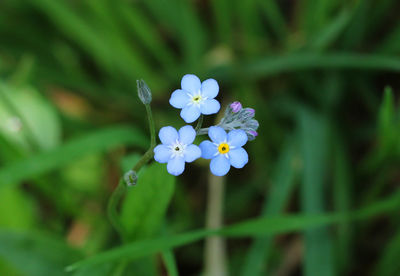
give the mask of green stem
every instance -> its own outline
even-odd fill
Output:
[[[138,172],[141,168],[142,166],[146,164],[153,158],[154,154],[153,149],[154,151],[154,147],[150,147],[137,163],[135,165],[132,169],[133,171]]]
[[[204,117],[202,113],[199,118],[198,122],[195,128],[195,129],[197,135],[200,130],[203,122]]]
[[[208,134],[208,132],[209,128],[202,128],[198,130],[197,130],[196,134],[199,135],[203,135]]]
[[[147,114],[148,119],[149,127],[151,138],[151,142],[150,149],[152,150],[156,145],[155,125],[153,118],[150,104],[146,104],[145,106]]]
[[[126,185],[123,179],[124,178],[121,178],[118,185],[113,192],[110,198],[108,203],[107,210],[108,217],[112,225],[116,230],[122,238],[123,240],[125,236],[124,229],[121,224],[117,209],[118,204],[120,200],[124,194],[126,190]]]
[[[107,210],[108,216],[113,226],[120,235],[123,240],[126,238],[125,233],[120,221],[117,209],[118,204],[125,193],[127,187],[125,182],[123,178],[121,178],[118,185],[112,194],[108,203]],[[156,144],[155,129],[154,122],[150,105],[148,104],[145,105],[148,118],[151,140],[150,148],[146,152],[136,164],[132,170],[138,173],[142,166],[146,164],[154,156],[153,150]]]

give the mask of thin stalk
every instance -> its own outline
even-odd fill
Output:
[[[149,127],[151,138],[151,143],[150,147],[151,149],[155,147],[156,145],[156,141],[155,126],[152,113],[150,104],[146,104],[145,106],[148,119]]]
[[[118,185],[112,194],[110,198],[108,203],[107,210],[108,216],[111,223],[121,237],[123,241],[126,237],[125,232],[121,224],[118,213],[118,205],[121,199],[126,192],[127,186],[123,178],[121,178]],[[137,173],[154,155],[153,150],[156,144],[155,127],[151,109],[150,104],[145,104],[146,111],[148,119],[149,127],[151,138],[150,148],[146,152],[141,158],[135,165],[132,170]]]
[[[125,236],[124,230],[121,224],[117,209],[118,204],[125,193],[126,189],[126,185],[123,179],[124,178],[121,178],[118,185],[113,192],[108,202],[107,209],[107,211],[108,217],[113,227],[114,227],[121,237],[123,240]]]
[[[208,182],[207,210],[206,213],[206,229],[218,229],[222,227],[223,223],[223,208],[225,184],[225,177],[219,177],[209,173]],[[226,251],[226,247],[224,238],[220,236],[211,236],[205,239],[204,264],[204,276],[227,276]]]
[[[202,127],[204,117],[202,113],[199,118],[198,122],[195,128],[196,134],[198,134],[201,129],[201,125]]]
[[[197,131],[197,135],[203,135],[208,134],[208,132],[209,128],[202,128]]]
[[[153,158],[154,154],[153,150],[154,148],[155,147],[150,147],[137,163],[135,165],[132,169],[133,171],[138,172],[141,168],[142,166],[146,164]]]

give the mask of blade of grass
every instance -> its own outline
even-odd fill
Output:
[[[210,235],[221,235],[238,238],[243,237],[260,236],[281,234],[296,231],[323,226],[351,219],[358,220],[364,220],[384,213],[396,211],[400,206],[400,194],[399,192],[385,199],[369,205],[361,209],[345,214],[305,215],[290,215],[265,218],[261,218],[250,220],[233,225],[225,227],[219,230],[197,230],[181,234],[149,240],[132,243],[112,249],[73,264],[66,268],[67,271],[71,271],[91,265],[115,261],[124,258],[135,259],[162,251],[171,248],[181,246],[198,241]]]
[[[265,15],[267,20],[273,30],[275,35],[281,39],[283,41],[285,41],[287,36],[289,32],[285,21],[286,21],[280,9],[275,0],[258,0],[259,3],[257,3],[261,6],[261,10]]]
[[[151,53],[162,65],[167,74],[171,72],[171,77],[177,70],[176,57],[174,53],[170,50],[168,46],[157,31],[156,26],[152,25],[151,20],[142,13],[136,5],[128,5],[125,1],[121,1],[114,7],[117,13],[119,14],[126,25],[126,28],[135,33],[138,40],[140,40],[144,47],[150,51]]]
[[[5,166],[0,169],[0,186],[5,185],[15,185],[20,182],[50,171],[61,168],[67,164],[79,158],[88,154],[104,151],[116,146],[123,145],[133,145],[145,148],[148,144],[147,139],[139,130],[126,126],[116,126],[97,131],[72,140],[55,149],[44,152],[20,161]]]
[[[343,140],[336,136],[334,146],[334,166],[333,197],[335,209],[338,212],[346,213],[350,210],[351,198],[351,185],[352,183],[350,173],[352,167],[344,145]],[[337,265],[338,269],[337,270],[339,275],[346,275],[348,271],[347,272],[346,266],[351,263],[352,249],[351,245],[352,239],[352,228],[348,220],[343,222],[339,223],[337,231],[336,253]]]
[[[136,46],[138,43],[132,43],[127,39],[127,35],[123,31],[118,21],[118,17],[114,15],[113,9],[120,4],[117,2],[113,2],[112,4],[107,0],[91,0],[84,3],[90,9],[86,17],[93,16],[92,22],[95,22],[96,29],[102,29],[102,39],[104,44],[107,44],[113,53],[118,53],[113,55],[113,60],[117,63],[120,70],[124,74],[127,81],[131,81],[133,86],[136,83],[134,79],[141,77],[145,79],[150,83],[153,83],[159,87],[163,85],[155,73],[157,71],[152,68],[149,61],[145,59],[145,56],[140,48]]]
[[[201,60],[206,48],[208,38],[206,30],[200,20],[197,13],[196,13],[192,2],[183,0],[173,0],[167,1],[161,0],[143,1],[144,3],[153,14],[155,19],[160,21],[163,26],[167,26],[169,31],[173,33],[179,42],[177,46],[181,49],[183,55],[184,67],[192,69],[197,67],[200,71],[199,64],[199,60]]]
[[[168,276],[179,276],[175,257],[172,251],[173,250],[164,250],[162,253],[162,257],[166,267],[168,274]]]
[[[210,69],[213,75],[221,79],[241,79],[246,78],[251,79],[255,79],[274,76],[284,73],[316,69],[342,69],[365,70],[370,70],[394,72],[400,72],[400,58],[393,56],[372,55],[355,53],[329,53],[323,54],[304,52],[283,56],[268,56],[260,57],[251,61],[246,61],[238,62],[236,66],[224,66]]]
[[[228,45],[232,45],[232,37],[233,39],[232,30],[232,8],[231,1],[227,0],[215,0],[210,2],[213,10],[214,21],[216,26],[217,33],[217,37],[222,41],[219,41]]]
[[[328,24],[316,35],[314,37],[311,41],[310,49],[323,50],[327,48],[334,42],[335,42],[349,24],[352,14],[349,10],[343,10],[339,15]]]
[[[31,2],[34,6],[46,14],[55,24],[61,31],[75,40],[85,49],[88,54],[93,56],[96,62],[107,72],[112,73],[112,54],[109,48],[105,45],[101,39],[88,24],[77,15],[66,5],[64,1],[39,0]]]
[[[301,193],[301,203],[303,212],[307,214],[314,214],[323,213],[325,208],[324,206],[325,198],[324,191],[325,187],[324,179],[327,168],[324,166],[327,162],[328,133],[327,120],[307,110],[304,109],[299,112],[299,118],[300,136],[304,169]],[[305,248],[305,252],[303,268],[304,275],[313,275],[328,276],[335,275],[332,251],[332,239],[328,229],[323,227],[316,229],[308,230],[304,232]]]
[[[400,274],[400,265],[399,261],[400,249],[400,230],[394,236],[394,237],[387,242],[387,246],[381,254],[381,256],[375,268],[373,275],[380,276],[394,276]]]

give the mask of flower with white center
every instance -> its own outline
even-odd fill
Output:
[[[205,140],[199,145],[202,153],[202,158],[208,159],[212,159],[210,163],[210,169],[213,174],[219,176],[226,175],[232,166],[236,168],[243,168],[248,162],[248,154],[242,147],[248,142],[248,138],[244,130],[232,130],[227,134],[222,127],[214,126],[209,128],[208,134],[212,141]]]
[[[174,128],[170,126],[164,127],[160,129],[159,133],[159,137],[162,143],[154,148],[154,158],[157,162],[162,163],[167,163],[167,169],[169,173],[176,176],[181,174],[184,170],[185,166],[185,162],[192,162],[201,156],[201,152],[198,146],[192,144],[196,136],[196,132],[192,126],[188,125],[179,129],[179,132]]]
[[[220,103],[214,99],[218,94],[219,88],[217,81],[213,79],[208,79],[202,82],[198,77],[192,74],[186,74],[181,81],[181,89],[175,90],[172,94],[169,101],[172,106],[179,109],[182,109],[180,114],[186,123],[191,123],[197,120],[201,114],[208,115],[217,113],[220,109]]]

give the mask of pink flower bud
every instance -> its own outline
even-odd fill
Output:
[[[249,133],[254,136],[256,136],[254,137],[258,136],[258,133],[256,131],[250,130]]]
[[[252,116],[256,115],[255,114],[255,110],[253,108],[249,108],[247,109],[248,111],[251,115]]]
[[[235,113],[239,112],[242,108],[242,106],[240,102],[238,101],[233,102],[230,106],[232,108],[232,112]]]

